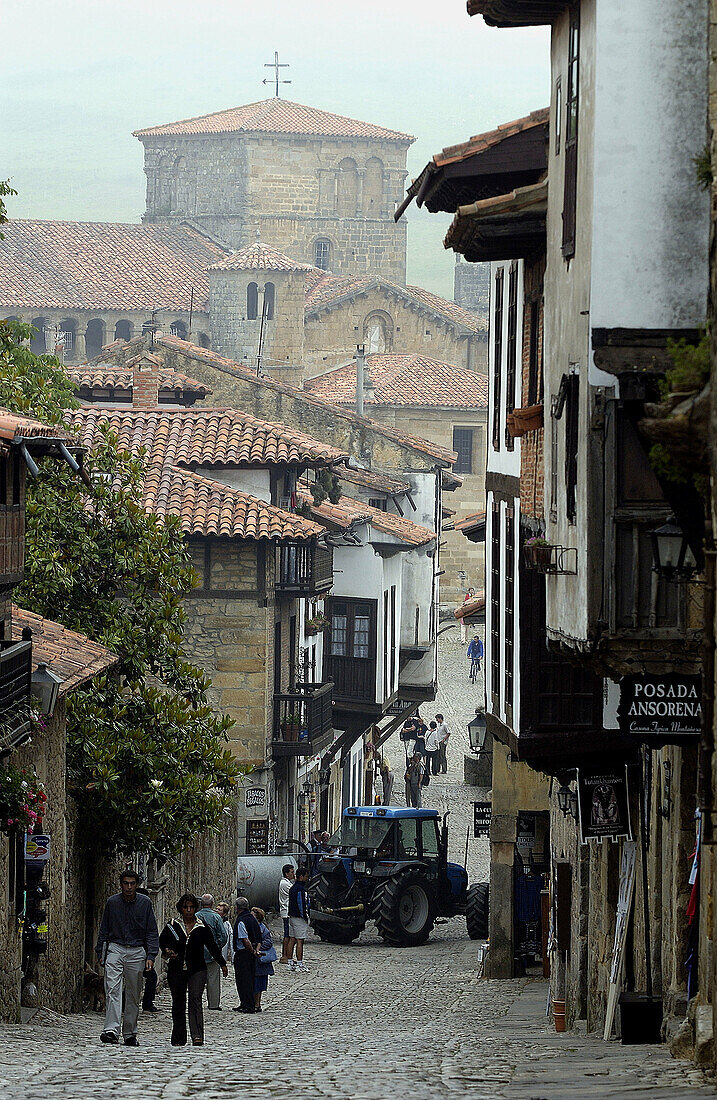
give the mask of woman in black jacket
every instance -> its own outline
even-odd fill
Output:
[[[177,902],[177,908],[181,916],[168,922],[160,935],[159,942],[163,957],[168,960],[167,977],[172,997],[172,1045],[178,1046],[185,1045],[187,1040],[187,994],[188,1000],[189,1030],[194,1045],[203,1045],[204,1039],[203,1007],[202,1002],[207,975],[204,951],[205,946],[219,964],[225,977],[228,973],[226,963],[210,929],[195,915],[200,903],[194,894],[184,893]]]

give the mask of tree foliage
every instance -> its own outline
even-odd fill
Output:
[[[68,762],[70,785],[93,824],[93,835],[106,851],[144,850],[154,858],[174,854],[203,830],[219,826],[223,811],[233,804],[240,769],[224,744],[231,721],[216,714],[207,703],[208,680],[186,658],[183,639],[184,600],[195,578],[177,519],[161,520],[145,512],[141,504],[143,460],[119,449],[117,438],[108,432],[85,459],[91,489],[62,462],[43,460],[39,476],[28,484],[26,574],[17,598],[24,606],[107,645],[119,656],[119,675],[102,678],[68,696]],[[58,423],[75,404],[72,385],[55,358],[33,355],[23,342],[30,334],[28,326],[0,323],[0,403],[14,411]]]

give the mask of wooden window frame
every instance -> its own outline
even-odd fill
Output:
[[[474,441],[472,428],[458,427],[453,427],[453,450],[458,454],[458,458],[453,468],[456,474],[469,474],[473,473],[473,447]],[[457,446],[461,436],[464,442],[469,442],[468,448]],[[466,465],[466,453],[468,457]]]
[[[498,713],[500,708],[500,612],[501,608],[500,593],[501,565],[501,523],[502,519],[500,501],[493,500],[491,512],[491,593],[490,608],[491,666],[490,673],[492,708],[494,713]]]
[[[494,296],[492,316],[493,328],[493,348],[494,352],[493,377],[492,441],[494,451],[500,451],[501,376],[502,368],[502,345],[504,278],[504,268],[500,267],[495,273],[494,286]]]
[[[507,427],[507,416],[515,409],[515,396],[517,372],[517,351],[518,275],[518,264],[514,262],[510,264],[509,274],[507,332],[506,388],[505,400],[506,408],[505,442],[506,450],[510,451],[514,450],[514,440]]]
[[[532,406],[543,402],[542,343],[540,339],[540,329],[542,306],[542,299],[538,296],[533,296],[529,301],[529,326],[528,371],[527,405]]]
[[[511,505],[507,505],[505,513],[504,563],[505,576],[504,597],[504,636],[503,641],[505,706],[506,720],[509,725],[513,726],[514,680],[514,631],[515,597],[515,508]]]
[[[579,7],[571,12],[569,28],[565,139],[564,187],[562,222],[562,254],[565,260],[569,260],[575,255],[576,237],[577,182],[578,160],[580,36],[579,15]]]

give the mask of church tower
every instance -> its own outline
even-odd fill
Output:
[[[258,230],[263,241],[302,262],[339,274],[376,274],[405,285],[406,271],[406,221],[393,222],[394,207],[403,198],[407,152],[413,136],[276,98],[205,116],[135,131],[144,148],[147,191],[145,222],[189,221],[237,250],[251,244]]]
[[[211,345],[215,352],[254,369],[258,367],[264,375],[295,384],[301,375],[304,353],[304,333],[305,275],[310,266],[294,261],[277,250],[258,241],[209,266],[209,302]]]

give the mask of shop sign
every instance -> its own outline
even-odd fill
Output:
[[[266,811],[267,793],[265,788],[248,788],[245,792],[245,803],[247,810],[253,811],[254,815],[260,815]]]
[[[700,734],[702,713],[701,702],[701,676],[672,674],[658,675],[630,675],[620,679],[619,687],[619,700],[617,708],[618,727],[627,733],[665,737],[676,736],[680,739]]]
[[[29,866],[42,866],[49,861],[50,855],[51,840],[49,835],[43,835],[39,834],[31,835],[25,835],[25,863]]]
[[[269,819],[259,819],[257,820],[251,820],[246,822],[246,855],[264,855],[268,854],[269,826]]]
[[[531,850],[535,848],[536,844],[536,817],[532,814],[518,814],[517,827],[516,845],[519,850]]]
[[[413,705],[411,700],[397,699],[386,708],[386,714],[398,716],[408,710]]]
[[[627,769],[623,768],[614,772],[586,773],[578,771],[577,778],[580,833],[582,843],[607,838],[632,837],[629,812]]]
[[[474,812],[474,838],[489,836],[492,816],[492,802],[473,802]]]

